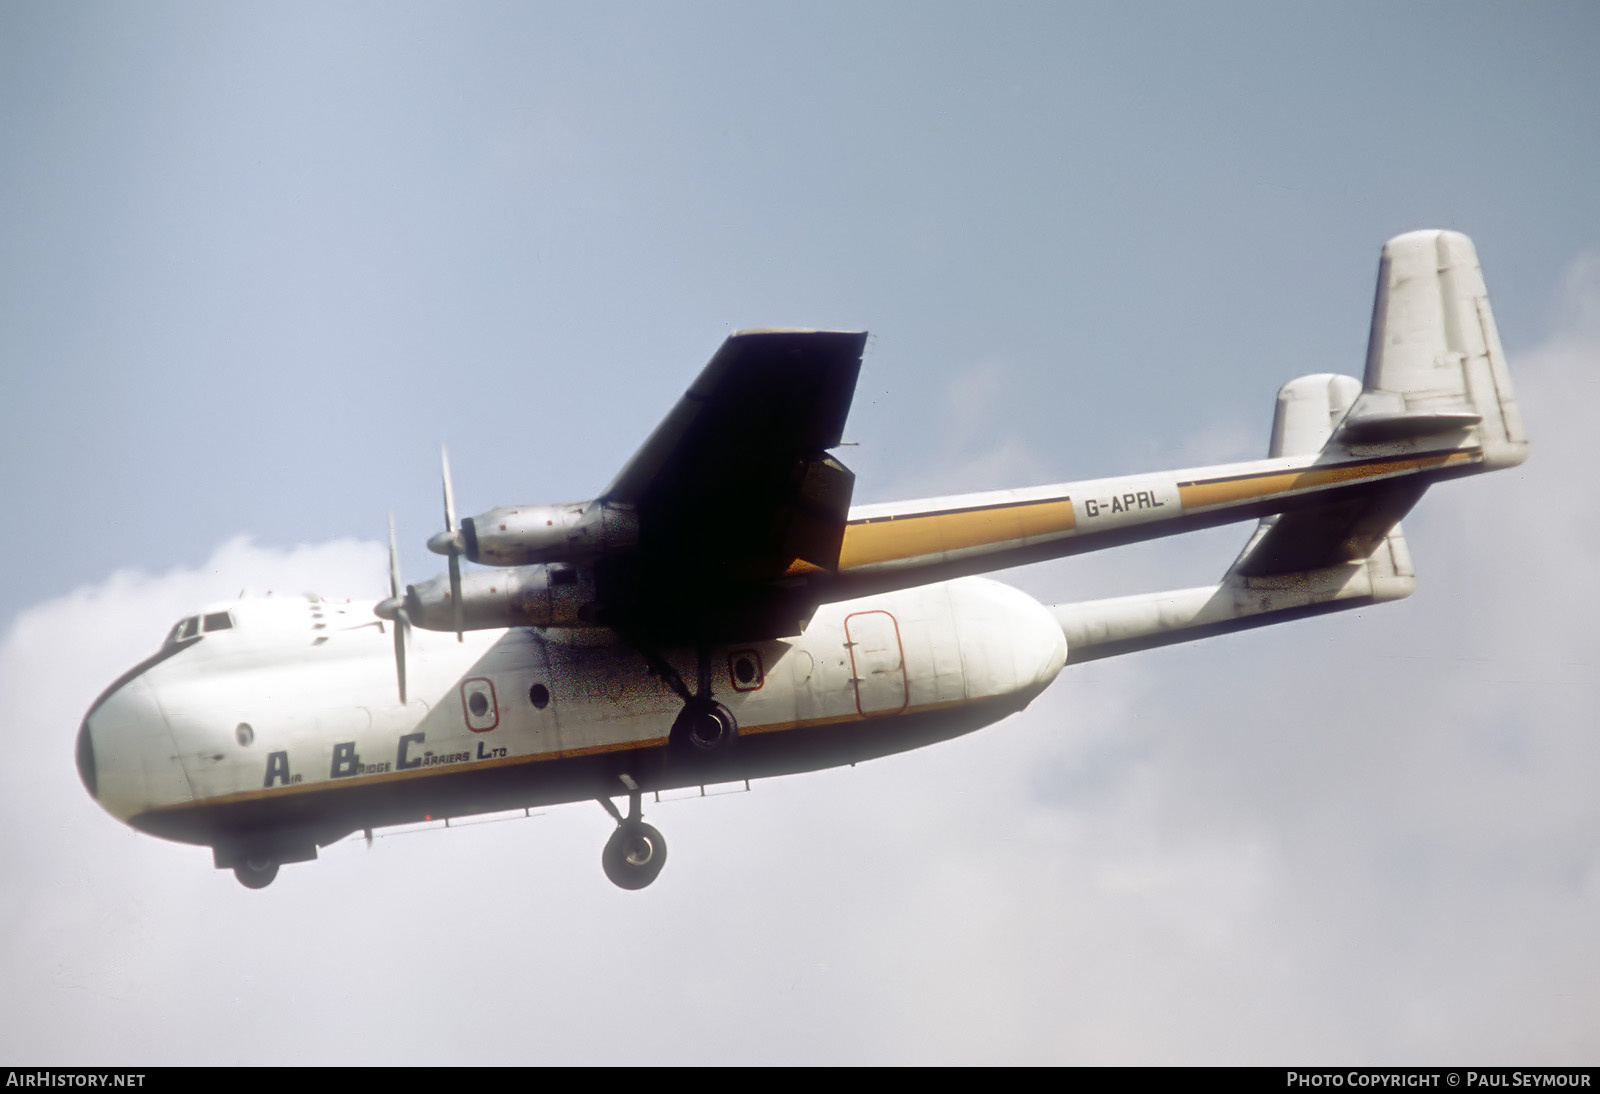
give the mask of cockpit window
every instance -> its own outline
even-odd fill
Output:
[[[164,644],[168,646],[177,645],[195,638],[199,635],[201,621],[199,616],[192,616],[179,621],[170,632]]]
[[[213,612],[205,615],[203,619],[204,631],[208,633],[232,628],[233,624],[229,612]]]

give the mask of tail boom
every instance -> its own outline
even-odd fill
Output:
[[[1360,456],[1329,452],[1071,483],[1045,487],[856,509],[846,527],[837,581],[845,595],[965,575],[1343,501],[1350,501],[1403,481],[1419,486],[1484,469],[1481,449],[1470,447],[1447,450]]]
[[[1001,568],[1249,519],[1279,519],[1251,542],[1261,548],[1243,571],[1259,577],[1367,560],[1429,485],[1441,480],[1513,466],[1526,459],[1527,443],[1473,244],[1460,233],[1426,230],[1397,237],[1383,247],[1364,380],[1327,375],[1301,377],[1281,390],[1270,455],[1262,460],[852,509],[835,574],[838,598]]]
[[[1061,605],[1051,608],[1067,639],[1067,664],[1071,664],[1404,598],[1413,592],[1415,581],[1410,555],[1398,526],[1368,559],[1298,572],[1257,577],[1231,571],[1219,585]]]

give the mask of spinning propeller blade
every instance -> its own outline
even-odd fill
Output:
[[[391,600],[379,608],[390,608],[393,613],[390,617],[394,623],[394,642],[399,698],[402,705],[407,704],[405,655],[407,631],[410,625],[405,611],[399,567],[394,519],[391,512],[389,519],[390,546],[389,551]]]
[[[453,616],[458,642],[463,642],[463,612],[461,600],[461,571],[460,566],[461,538],[457,533],[457,528],[447,448],[441,443],[442,482],[445,517],[445,529],[449,542],[448,565]]]
[[[447,531],[454,532],[456,525],[453,495],[447,449],[445,445],[441,444],[442,480],[446,527]]]

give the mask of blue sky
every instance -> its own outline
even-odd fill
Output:
[[[631,1061],[1184,1060],[1428,1059],[1485,1044],[1510,1060],[1593,1059],[1598,953],[1587,939],[1600,895],[1586,785],[1593,642],[1561,621],[1595,609],[1593,528],[1569,465],[1592,393],[1600,243],[1600,11],[1588,4],[1056,5],[35,4],[0,1],[0,488],[10,509],[0,696],[14,762],[0,777],[15,889],[0,898],[0,969],[35,992],[0,1034],[0,1057],[42,1044],[49,1060],[471,1060],[465,1018],[437,1045],[405,1041],[373,1017],[359,1044],[326,1033],[335,997],[375,1015],[423,990],[565,1003],[522,1059],[612,1060],[605,1001],[576,962],[501,983],[457,968],[410,981],[301,979],[259,971],[239,952],[208,970],[183,939],[248,922],[272,970],[318,954],[318,926],[405,906],[449,936],[482,904],[510,909],[501,944],[538,926],[618,979],[642,968],[659,1006],[741,1007],[740,1038],[643,1036]],[[1423,587],[1406,605],[1082,669],[1004,727],[861,774],[807,777],[673,816],[674,860],[650,909],[618,904],[593,867],[605,819],[572,806],[530,833],[463,836],[453,851],[380,847],[251,904],[201,856],[123,832],[84,798],[65,761],[81,710],[196,600],[294,581],[346,596],[380,593],[385,513],[396,512],[408,577],[435,572],[422,541],[438,526],[437,443],[450,443],[461,510],[588,497],[610,478],[730,329],[778,323],[873,332],[848,432],[861,501],[1078,478],[1261,454],[1277,385],[1302,372],[1360,371],[1380,243],[1413,227],[1455,227],[1476,241],[1535,441],[1526,470],[1434,491],[1409,525]],[[1056,601],[1200,582],[1220,571],[1245,533],[1237,529],[1014,575],[1034,595]],[[675,950],[708,910],[781,928],[732,927],[698,966]],[[1448,987],[1464,953],[1505,974],[1500,1002]],[[793,870],[749,866],[764,831],[803,845]],[[1498,838],[1465,835],[1487,795],[1518,821]],[[1432,814],[1412,809],[1385,771],[1427,775]],[[860,942],[902,937],[953,955],[947,979],[920,952]],[[280,1055],[228,1032],[244,1016],[289,1047]],[[213,1032],[203,1049],[163,1031],[177,1013]],[[943,852],[893,853],[921,841],[904,817],[925,817]],[[1545,873],[1515,871],[1534,848],[1561,848]],[[1046,970],[1108,1003],[1098,1016]],[[878,909],[898,931],[851,931]],[[84,992],[103,1025],[71,1022]],[[1480,911],[1446,930],[1446,911],[1473,901]],[[1065,923],[1095,951],[1062,949]],[[1220,1038],[1208,1010],[1237,1018]]]
[[[48,553],[19,538],[6,552],[35,579],[4,594],[7,610],[122,568],[195,564],[231,534],[281,544],[381,534],[391,507],[415,550],[432,526],[436,443],[457,452],[463,508],[591,495],[610,476],[728,330],[762,323],[867,328],[876,335],[852,424],[864,499],[898,497],[916,468],[956,464],[927,426],[953,376],[992,363],[1018,392],[994,426],[1037,453],[1050,480],[1128,469],[1153,457],[1135,446],[1232,412],[1254,419],[1287,374],[1351,368],[1361,353],[1376,245],[1417,224],[1468,230],[1484,254],[1507,342],[1537,339],[1564,266],[1600,238],[1600,138],[1589,52],[1600,17],[1588,6],[1251,8],[896,5],[814,7],[803,16],[763,6],[83,5],[67,10],[10,3],[4,14],[2,207],[6,497],[59,531]],[[1162,396],[1127,407],[1128,388]]]

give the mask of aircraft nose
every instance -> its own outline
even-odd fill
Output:
[[[81,780],[91,796],[100,801],[105,774],[103,762],[136,747],[153,728],[166,729],[166,721],[151,689],[141,675],[116,683],[101,696],[85,715],[76,739],[76,761]]]
[[[83,785],[92,798],[98,798],[98,781],[93,742],[89,727],[89,717],[85,715],[76,738],[75,756],[77,768]]]

